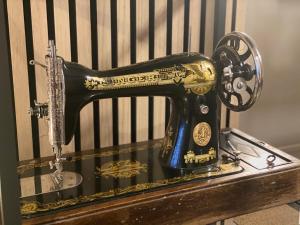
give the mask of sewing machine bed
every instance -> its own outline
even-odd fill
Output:
[[[21,198],[21,211],[23,218],[23,224],[46,224],[50,223],[65,224],[99,224],[95,221],[105,221],[105,224],[166,224],[179,224],[185,221],[195,219],[208,223],[272,206],[288,203],[300,199],[300,163],[297,159],[237,130],[231,130],[222,133],[220,140],[221,149],[219,158],[223,158],[223,162],[219,162],[218,169],[214,168],[209,172],[199,171],[188,173],[172,172],[161,167],[158,156],[162,140],[157,140],[78,153],[73,153],[71,161],[65,163],[65,171],[78,171],[83,177],[83,181],[78,187],[50,193],[34,195]],[[35,190],[38,194],[43,188],[39,179],[39,175],[49,173],[48,158],[39,160],[21,162],[17,169],[21,179],[32,177],[31,184],[22,189],[22,194]],[[241,152],[240,157],[241,161],[238,167],[230,160],[232,151],[225,141],[226,135]],[[275,155],[275,160],[271,166],[265,159],[270,155]]]

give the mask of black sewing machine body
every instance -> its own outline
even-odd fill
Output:
[[[40,118],[47,117],[49,126],[49,141],[56,156],[55,161],[50,161],[50,168],[56,167],[56,171],[51,175],[55,185],[55,190],[60,190],[64,184],[63,180],[77,180],[78,174],[63,173],[63,161],[67,159],[62,156],[62,145],[67,145],[71,140],[75,131],[75,126],[81,109],[88,103],[99,99],[138,96],[164,96],[169,98],[171,103],[171,113],[159,156],[161,164],[166,168],[178,170],[210,169],[214,167],[218,161],[220,113],[220,100],[230,109],[236,111],[244,111],[251,107],[259,96],[262,88],[262,79],[261,58],[253,40],[247,34],[236,32],[225,35],[219,42],[212,57],[209,58],[198,53],[184,53],[165,57],[129,66],[103,71],[97,71],[89,69],[79,64],[68,62],[57,56],[54,41],[49,41],[48,53],[46,57],[46,65],[34,61],[30,63],[39,65],[46,69],[48,80],[48,103],[35,103],[35,107],[31,108],[31,114]],[[239,152],[229,143],[237,160]],[[78,185],[79,181],[73,184]]]
[[[165,96],[169,98],[171,103],[171,113],[164,142],[161,151],[161,160],[165,166],[175,169],[192,168],[206,165],[210,165],[217,162],[219,135],[219,102],[215,86],[217,77],[214,64],[211,60],[201,54],[193,53],[183,53],[153,60],[146,62],[105,71],[94,71],[75,63],[63,62],[63,71],[65,82],[65,144],[69,143],[75,131],[75,126],[80,110],[88,103],[98,99],[119,97],[140,96]]]

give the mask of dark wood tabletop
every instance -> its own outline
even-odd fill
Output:
[[[80,197],[76,197],[78,205],[64,208],[60,207],[49,211],[23,215],[23,225],[44,224],[77,224],[86,225],[103,224],[107,225],[120,224],[167,224],[174,225],[189,221],[198,221],[202,224],[207,224],[244,214],[267,208],[289,203],[300,199],[300,163],[297,159],[267,144],[249,136],[237,130],[233,130],[236,134],[248,137],[250,141],[258,146],[255,150],[258,158],[254,162],[262,162],[259,157],[267,152],[287,162],[274,165],[276,166],[265,167],[260,164],[251,164],[253,156],[246,152],[241,159],[240,166],[244,170],[225,175],[191,179],[173,183],[169,185],[154,178],[147,180],[148,186],[137,191],[136,186],[140,187],[139,180],[144,179],[130,177],[131,181],[136,182],[131,194],[122,194],[114,192],[115,196],[91,201],[87,205],[84,201],[79,202]],[[152,149],[161,143],[161,139],[137,144],[115,147],[113,151],[121,152],[129,147],[133,153],[135,149]],[[27,170],[32,167],[33,163],[28,161],[20,163],[19,173],[26,174]],[[96,151],[81,152],[81,157],[87,158]],[[34,162],[36,169],[43,164],[47,159]],[[109,149],[104,149],[100,152],[108,156]],[[51,196],[43,198],[43,202],[51,200]],[[101,158],[97,163],[103,164],[105,160]],[[168,182],[175,179],[168,176]],[[223,149],[224,153],[228,154],[228,149]],[[85,190],[81,191],[80,195],[84,195]],[[63,201],[71,202],[69,198]],[[143,171],[148,175],[149,171]],[[157,185],[151,186],[151,182]],[[154,163],[153,167],[157,167]]]

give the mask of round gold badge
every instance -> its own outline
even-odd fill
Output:
[[[193,138],[195,143],[200,146],[206,146],[209,142],[211,138],[211,128],[209,124],[205,122],[201,122],[196,125],[193,131]]]

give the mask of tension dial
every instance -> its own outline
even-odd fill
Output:
[[[256,47],[255,42],[249,36],[244,33],[238,32],[233,32],[226,35],[221,39],[217,45],[212,58],[215,62],[217,68],[218,80],[217,84],[220,100],[230,109],[234,111],[245,111],[253,105],[259,96],[261,91],[263,82],[262,75],[262,63],[260,54]]]

